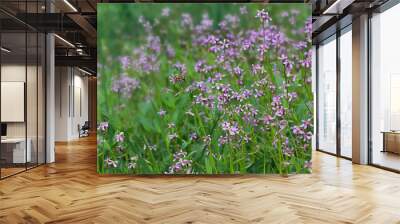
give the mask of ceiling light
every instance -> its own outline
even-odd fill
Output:
[[[68,45],[73,48],[75,48],[75,45],[74,45],[70,42],[60,36],[56,34],[53,35]]]
[[[69,2],[67,1],[69,0],[63,0],[65,4],[67,4],[74,12],[78,12],[78,10]]]
[[[84,73],[90,76],[92,76],[92,74],[87,71],[82,69],[78,67],[78,71],[79,70]]]
[[[354,2],[356,0],[337,0],[327,8],[322,14],[342,14],[344,9],[346,8]]]
[[[6,48],[2,47],[1,46],[1,51],[3,51],[7,53],[10,53],[12,51]]]

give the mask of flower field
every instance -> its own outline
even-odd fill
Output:
[[[99,4],[98,9],[98,158],[97,169],[101,174],[226,174],[309,173],[311,168],[311,143],[313,128],[313,97],[311,83],[311,11],[309,5],[303,4]]]

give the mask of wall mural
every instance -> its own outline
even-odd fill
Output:
[[[97,169],[100,174],[228,174],[309,173],[311,168],[311,143],[313,128],[313,97],[311,83],[311,10],[308,4],[250,4],[98,4],[98,156]]]

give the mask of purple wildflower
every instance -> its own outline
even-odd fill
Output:
[[[178,135],[175,133],[171,134],[169,134],[168,137],[170,141],[174,140],[178,138]]]
[[[226,30],[227,28],[227,21],[223,20],[218,24],[221,30]]]
[[[161,108],[159,112],[157,112],[159,116],[163,117],[164,116],[166,115],[166,111]]]
[[[222,129],[228,133],[229,133],[230,136],[233,136],[239,134],[240,129],[239,128],[237,123],[236,122],[232,124],[229,122],[226,121],[221,124]]]
[[[253,64],[252,67],[252,72],[254,75],[259,74],[262,72],[262,66],[259,64]]]
[[[139,48],[134,49],[133,52],[133,56],[134,60],[132,60],[131,65],[132,68],[147,74],[150,74],[151,72],[155,72],[159,71],[159,67],[160,67],[157,56],[160,50],[158,36],[156,39],[155,36],[152,40],[152,38],[148,39],[148,44]],[[152,49],[152,53],[148,53],[147,49]]]
[[[242,14],[243,15],[248,13],[247,8],[246,6],[244,6],[240,7],[239,11],[240,9],[240,14]]]
[[[204,64],[205,66],[205,61],[203,60],[199,60],[195,65],[194,69],[195,69],[196,72],[203,72]]]
[[[303,119],[301,126],[293,126],[292,129],[293,134],[294,134],[304,141],[307,142],[311,140],[313,135],[311,131],[307,131],[306,129],[310,127],[312,127],[311,121],[309,120],[304,121]]]
[[[229,130],[230,126],[230,123],[226,121],[222,123],[221,126],[224,131],[225,131]]]
[[[186,158],[187,157],[187,153],[181,150],[173,154],[173,163],[169,168],[167,174],[181,173],[184,172],[188,174],[191,172],[191,167],[192,161]]]
[[[284,120],[280,120],[279,122],[279,126],[280,130],[282,130],[288,125],[288,121]]]
[[[185,77],[179,74],[174,74],[169,76],[169,81],[173,84],[175,84],[179,82],[183,82],[185,79]]]
[[[183,13],[181,17],[181,26],[187,28],[191,29],[193,25],[193,23],[191,15],[186,13]]]
[[[138,157],[139,156],[132,156],[129,161],[128,165],[128,169],[132,169],[136,168]]]
[[[305,67],[306,68],[310,68],[312,63],[312,51],[310,50],[306,52],[305,53],[305,59],[301,60],[300,61],[301,66]]]
[[[262,119],[263,123],[266,125],[270,125],[273,121],[273,117],[269,115],[265,115]]]
[[[293,149],[289,148],[290,147],[285,147],[283,150],[283,154],[289,157],[293,156],[294,154],[294,153]]]
[[[252,42],[251,44],[250,40],[243,40],[241,48],[243,50],[248,50],[251,48]]]
[[[309,17],[306,22],[304,29],[304,30],[307,35],[308,42],[309,41],[311,41],[312,29],[312,19],[313,18]]]
[[[187,72],[186,65],[179,62],[178,62],[174,64],[174,68],[180,73],[178,74],[185,76]]]
[[[293,134],[298,135],[303,135],[304,133],[304,131],[298,126],[293,126],[292,129]]]
[[[304,129],[307,129],[308,127],[312,127],[312,124],[310,119],[306,120],[302,120],[302,123],[300,127]]]
[[[275,116],[280,117],[284,116],[285,112],[285,109],[282,107],[280,107],[276,110],[275,115]]]
[[[195,27],[195,31],[198,33],[201,33],[207,30],[209,30],[212,26],[213,25],[213,21],[210,19],[209,18],[208,13],[207,15],[206,13],[202,15],[202,19],[200,23],[200,24]],[[200,36],[201,39],[204,36]]]
[[[218,145],[221,146],[226,144],[230,141],[229,140],[227,136],[220,136],[218,140]]]
[[[109,123],[107,122],[100,122],[99,127],[98,125],[98,130],[101,131],[106,131],[108,129],[109,125]]]
[[[152,27],[149,21],[145,20],[146,19],[142,16],[140,16],[138,21],[139,21],[140,24],[142,24],[146,32],[150,33],[152,31]]]
[[[282,54],[280,57],[281,60],[283,65],[285,66],[286,72],[286,73],[290,73],[293,67],[293,64],[292,63],[288,58],[286,54]]]
[[[132,94],[133,91],[139,87],[140,82],[137,80],[126,75],[121,75],[119,78],[119,79],[113,81],[112,86],[112,91],[118,93],[119,93],[124,97],[129,98]]]
[[[306,141],[310,141],[312,139],[313,133],[311,132],[307,132],[304,137]]]
[[[118,165],[118,161],[110,160],[112,159],[109,158],[105,159],[105,162],[108,167],[111,167],[116,168]]]
[[[172,46],[168,44],[166,47],[166,53],[168,58],[174,58],[176,54],[174,48],[172,48]]]
[[[230,127],[229,132],[229,133],[231,136],[236,135],[239,133],[239,129],[237,125],[237,123],[236,123]]]
[[[291,102],[296,99],[298,95],[297,94],[296,92],[292,92],[288,93],[288,101]]]
[[[301,61],[301,65],[306,68],[310,68],[312,63],[312,61],[308,58],[305,59]]]
[[[206,83],[202,81],[198,82],[195,83],[195,87],[201,91],[201,92],[206,93],[208,90]]]
[[[312,167],[312,161],[311,160],[309,161],[305,161],[304,164],[304,168],[311,169]]]
[[[123,132],[119,132],[121,133],[117,133],[115,136],[115,141],[118,142],[123,142],[125,137]]]
[[[255,98],[259,98],[263,96],[264,96],[264,92],[261,90],[255,89],[254,92],[254,96]]]
[[[131,62],[129,57],[127,56],[123,56],[119,58],[119,60],[123,68],[123,69],[127,69],[130,65]]]
[[[231,44],[229,40],[228,39],[224,39],[221,41],[219,41],[219,43],[222,49],[228,49],[229,48]]]
[[[190,135],[190,140],[193,141],[197,140],[198,139],[198,135],[194,132],[193,131]]]
[[[160,38],[158,36],[150,35],[147,38],[147,45],[148,49],[149,49],[155,52],[156,53],[160,53],[161,49],[161,45]]]
[[[293,44],[294,48],[301,50],[302,49],[307,48],[307,43],[304,41],[300,41],[298,42],[297,42]]]
[[[239,66],[237,66],[233,68],[233,73],[238,76],[241,76],[243,71]]]
[[[270,17],[268,12],[265,11],[265,9],[261,9],[263,10],[258,10],[257,13],[256,18],[259,18],[262,23],[269,23],[267,22],[271,21],[271,17]]]
[[[170,14],[170,10],[171,12],[170,8],[166,7],[167,8],[163,8],[162,11],[161,15],[165,17],[168,17]]]
[[[203,138],[203,142],[207,145],[209,145],[211,143],[211,139],[212,140],[210,135],[205,136]]]
[[[272,101],[273,99],[272,106],[275,107],[282,105],[281,104],[281,97],[279,96],[273,96]]]

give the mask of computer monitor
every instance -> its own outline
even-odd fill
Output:
[[[1,123],[1,134],[2,138],[3,136],[7,136],[7,124],[5,123]]]

